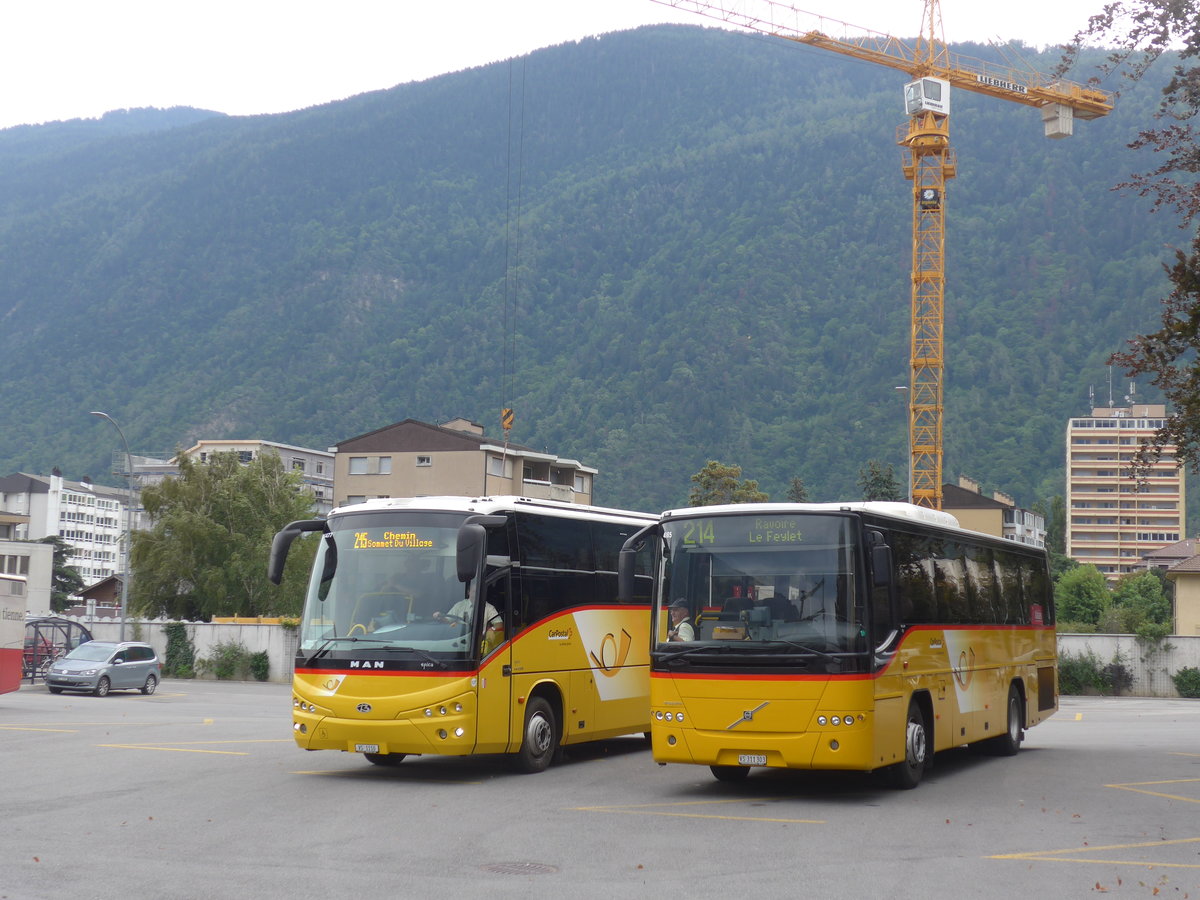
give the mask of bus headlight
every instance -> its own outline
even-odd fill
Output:
[[[826,716],[822,715],[817,717],[817,724],[823,727],[828,724],[828,720],[827,720]]]

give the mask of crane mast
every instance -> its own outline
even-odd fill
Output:
[[[904,87],[907,120],[897,131],[904,175],[912,184],[911,336],[908,431],[910,499],[914,504],[936,509],[942,507],[944,390],[945,185],[956,175],[956,160],[949,136],[950,86],[1040,108],[1047,137],[1058,138],[1071,135],[1074,119],[1094,119],[1113,110],[1110,93],[1060,80],[1051,81],[1033,70],[999,67],[950,52],[944,40],[940,0],[925,0],[920,36],[913,42],[817,15],[776,0],[757,0],[761,16],[748,11],[750,5],[736,0],[654,0],[665,5],[689,10],[736,26],[905,71],[914,80]],[[845,36],[833,37],[825,32],[825,22],[837,26]]]

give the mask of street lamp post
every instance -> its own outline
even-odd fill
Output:
[[[121,439],[124,448],[126,460],[127,497],[121,559],[122,574],[121,579],[121,597],[119,614],[120,622],[119,641],[125,641],[125,624],[128,595],[128,584],[130,577],[129,561],[130,557],[131,521],[133,501],[133,479],[132,460],[128,443],[122,430],[116,421],[107,413],[93,410],[90,414],[107,420],[113,425]]]

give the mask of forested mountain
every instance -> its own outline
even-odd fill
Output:
[[[319,448],[410,416],[431,422],[466,415],[497,435],[500,407],[515,406],[514,440],[598,466],[597,502],[652,510],[685,503],[691,475],[711,459],[737,463],[777,500],[797,475],[815,500],[855,497],[858,467],[875,458],[905,470],[906,410],[894,386],[907,384],[911,202],[895,141],[904,75],[791,44],[696,27],[659,26],[563,45],[504,62],[285,115],[240,118],[180,110],[0,131],[0,472],[62,470],[104,480],[115,435],[87,411],[102,408],[120,421],[134,452],[163,453],[201,437],[257,437]],[[1155,325],[1168,243],[1183,241],[1171,218],[1149,216],[1147,202],[1110,189],[1146,163],[1124,148],[1153,112],[1157,84],[1134,85],[1109,118],[1079,124],[1072,140],[1046,141],[1036,110],[956,91],[952,119],[959,174],[948,190],[946,478],[966,473],[1027,503],[1061,492],[1066,417],[1086,412],[1089,383],[1107,395],[1105,360],[1128,336]],[[1048,71],[1057,56],[1024,51],[1034,65]],[[957,46],[966,55],[987,57],[988,47]]]

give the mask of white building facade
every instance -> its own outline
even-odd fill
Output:
[[[38,540],[50,536],[58,536],[72,549],[66,563],[76,568],[86,584],[120,573],[122,561],[122,543],[126,526],[125,520],[127,497],[126,489],[97,485],[89,481],[67,481],[56,471],[51,476],[42,476],[20,473],[0,478],[0,509],[26,517],[28,521],[15,525],[13,537],[17,540]],[[135,529],[140,527],[135,495],[134,519],[129,527]]]
[[[279,456],[285,468],[299,475],[307,491],[313,496],[315,513],[323,517],[333,508],[334,486],[334,453],[264,440],[202,440],[182,453],[188,457],[199,462],[207,462],[214,453],[237,453],[242,463],[247,463],[265,453],[274,453]]]

